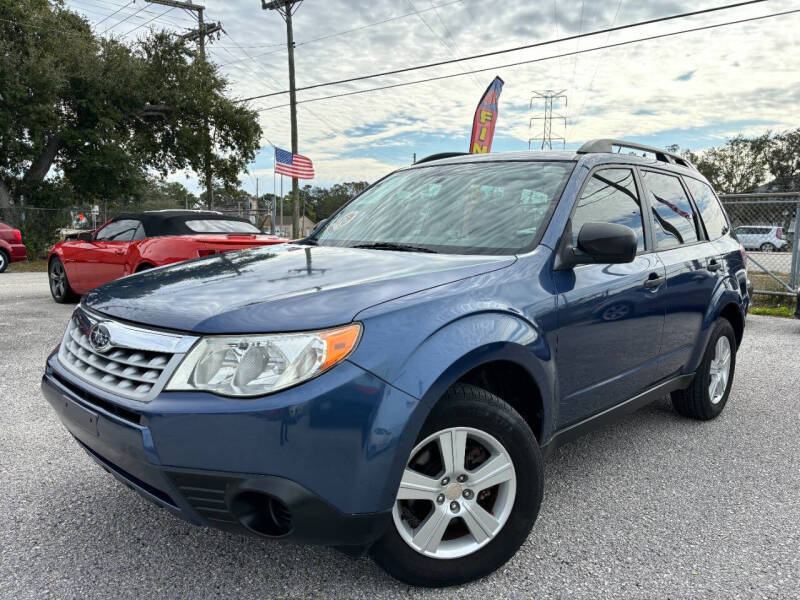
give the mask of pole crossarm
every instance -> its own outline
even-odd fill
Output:
[[[222,30],[222,26],[220,22],[204,24],[202,32],[199,30],[193,30],[177,37],[190,41],[197,41],[201,35],[208,36]]]
[[[145,0],[149,3],[158,4],[171,7],[188,9],[189,10],[200,11],[206,8],[202,5],[194,4],[190,2],[186,2],[174,0]]]

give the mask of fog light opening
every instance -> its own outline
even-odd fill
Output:
[[[245,492],[235,497],[230,508],[244,527],[258,534],[271,537],[281,537],[291,533],[292,523],[291,511],[282,501],[272,495],[256,492]]]

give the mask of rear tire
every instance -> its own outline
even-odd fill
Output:
[[[772,243],[766,242],[767,243],[763,243],[760,247],[761,252],[773,252],[775,251],[775,247]]]
[[[8,255],[4,250],[0,250],[0,273],[3,273],[7,269],[10,262],[10,259]]]
[[[704,356],[693,381],[689,388],[671,393],[671,397],[674,408],[680,415],[699,420],[709,420],[718,416],[726,405],[734,377],[736,357],[736,337],[732,326],[727,319],[721,318],[714,325]]]
[[[73,303],[80,299],[78,295],[74,293],[69,283],[65,269],[61,260],[57,257],[53,257],[48,266],[48,274],[51,294],[55,302],[64,304],[67,303]]]
[[[537,440],[524,419],[502,399],[480,388],[465,384],[457,384],[448,391],[434,408],[423,427],[408,463],[398,496],[393,511],[393,521],[384,535],[370,550],[374,561],[396,579],[411,585],[437,587],[461,584],[486,576],[500,567],[514,555],[527,537],[537,517],[542,498],[543,480],[542,460]],[[428,524],[430,536],[420,535]],[[452,456],[450,470],[446,456]]]

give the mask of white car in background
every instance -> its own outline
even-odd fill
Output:
[[[790,243],[784,236],[781,227],[775,226],[745,226],[738,226],[734,231],[736,237],[743,246],[748,250],[759,250],[764,252],[785,251],[789,250]]]

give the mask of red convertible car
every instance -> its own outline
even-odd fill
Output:
[[[95,287],[121,277],[147,269],[190,259],[259,246],[285,243],[287,239],[265,234],[247,220],[209,211],[185,211],[172,210],[125,214],[115,217],[93,232],[81,233],[55,245],[49,255],[48,270],[51,294],[57,303],[71,302]]]

